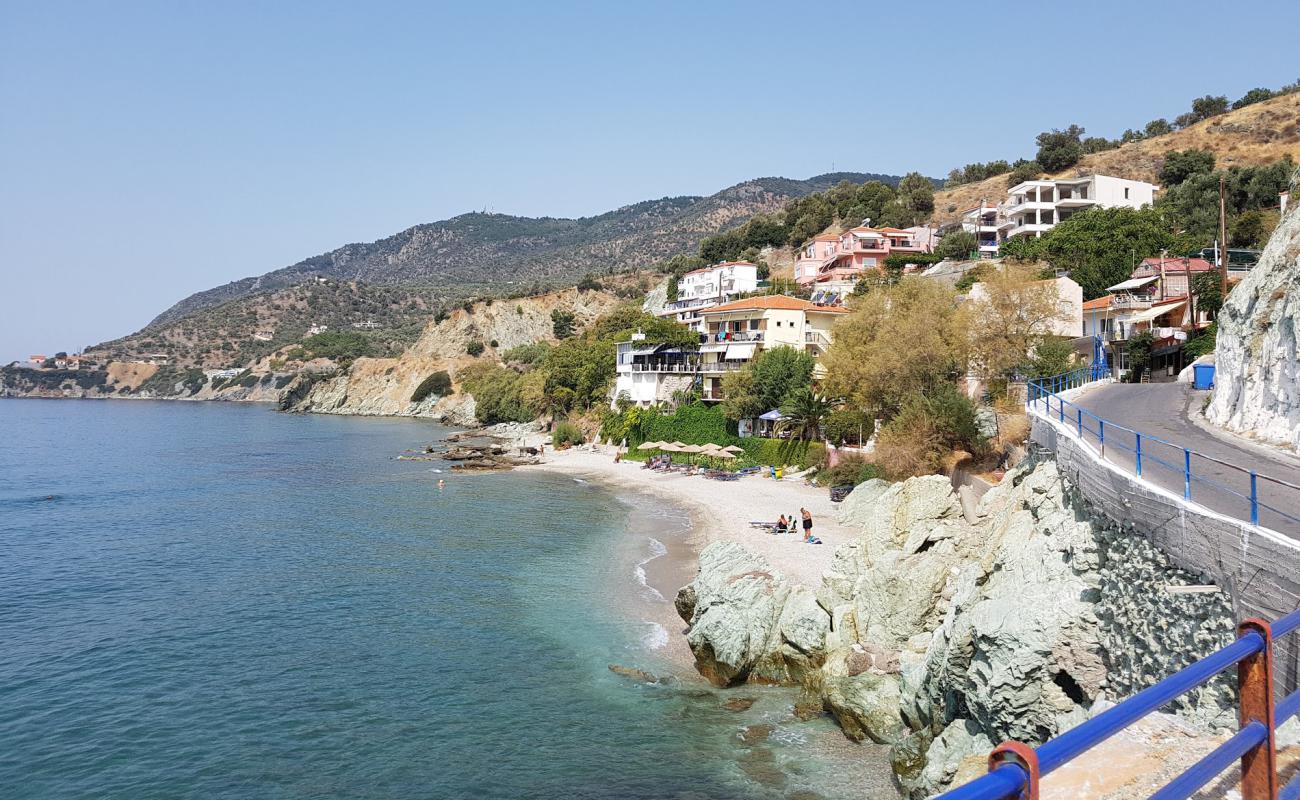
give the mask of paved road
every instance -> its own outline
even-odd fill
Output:
[[[1193,391],[1188,384],[1160,383],[1152,384],[1107,384],[1088,390],[1074,401],[1078,406],[1106,420],[1104,458],[1134,473],[1136,439],[1131,430],[1142,433],[1142,477],[1180,495],[1184,493],[1184,448],[1191,450],[1191,495],[1194,502],[1229,516],[1249,521],[1250,515],[1250,470],[1256,471],[1259,508],[1259,524],[1300,540],[1300,490],[1284,486],[1266,478],[1278,479],[1300,487],[1300,459],[1271,453],[1263,446],[1236,441],[1230,436],[1210,432],[1189,420],[1188,409],[1199,410],[1209,393]],[[1092,448],[1099,448],[1099,424],[1084,415],[1084,439]],[[1067,421],[1078,422],[1074,410],[1067,405],[1065,412]],[[1131,431],[1120,430],[1112,422]],[[1239,469],[1216,463],[1214,459]]]

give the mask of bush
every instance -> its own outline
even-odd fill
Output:
[[[1185,344],[1184,351],[1189,357],[1196,358],[1214,352],[1217,340],[1217,322],[1213,322],[1204,330]]]
[[[568,421],[564,421],[557,424],[552,435],[552,444],[557,448],[561,448],[584,443],[585,437],[581,429],[574,423]]]
[[[1171,151],[1166,153],[1163,164],[1159,173],[1159,178],[1162,184],[1167,187],[1181,183],[1193,174],[1204,172],[1213,172],[1215,164],[1215,157],[1212,152],[1190,149],[1185,151]]]
[[[434,373],[425,378],[417,387],[411,397],[411,402],[420,402],[431,395],[446,396],[452,393],[452,382],[448,372],[443,370]]]
[[[864,411],[844,408],[835,410],[827,417],[824,427],[824,432],[827,440],[836,444],[851,443],[859,445],[870,438],[873,434],[875,429],[875,419]]]
[[[466,346],[466,352],[473,357],[477,357],[483,353],[485,348],[482,342],[475,340],[469,342]]]
[[[855,486],[869,480],[882,477],[882,472],[878,465],[861,458],[844,458],[834,467],[819,471],[816,476],[818,484],[825,487]]]
[[[495,349],[499,347],[499,343],[497,339],[492,339],[489,343],[490,347]]]
[[[545,341],[521,345],[505,350],[501,355],[502,361],[531,365],[536,365],[542,363],[551,349],[551,345]]]
[[[973,403],[951,385],[944,385],[928,396],[914,396],[905,403],[899,413],[882,428],[877,440],[876,460],[889,478],[897,480],[938,472],[945,456],[956,450],[963,450],[977,456],[986,450],[987,444],[979,432]]]
[[[571,312],[554,309],[551,313],[551,317],[553,325],[553,334],[555,338],[561,340],[569,338],[574,335],[576,319],[575,315]]]
[[[371,342],[361,333],[354,331],[327,331],[307,338],[302,344],[313,357],[326,358],[336,361],[349,361],[359,357],[368,356],[371,352]]]

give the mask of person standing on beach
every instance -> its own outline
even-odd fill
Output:
[[[802,524],[804,532],[804,541],[812,541],[812,536],[811,532],[813,523],[811,513],[805,508],[801,507],[800,512],[802,519]]]

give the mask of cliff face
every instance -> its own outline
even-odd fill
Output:
[[[1279,225],[1262,254],[1260,262],[1232,292],[1219,315],[1216,354],[1216,386],[1206,414],[1210,421],[1227,429],[1300,450],[1300,332],[1296,329],[1300,314],[1300,214],[1292,208]]]
[[[1145,540],[1089,518],[1052,460],[1017,468],[982,499],[975,522],[967,522],[946,477],[923,477],[892,485],[874,480],[858,487],[845,502],[840,521],[862,530],[859,539],[839,547],[818,591],[810,594],[734,543],[715,543],[700,554],[701,575],[678,595],[678,610],[691,626],[688,639],[702,673],[721,686],[748,681],[802,683],[851,738],[892,745],[895,773],[909,796],[918,798],[980,772],[992,744],[1011,738],[1036,744],[1084,720],[1110,700],[1124,698],[1232,640],[1230,602],[1221,594],[1172,592],[1170,588],[1200,581],[1176,569]],[[1232,724],[1231,696],[1215,681],[1182,700],[1180,709],[1211,725]]]
[[[495,354],[489,343],[497,341],[496,354],[522,344],[554,339],[551,314],[555,309],[574,313],[578,329],[617,307],[620,301],[608,293],[570,289],[542,296],[475,304],[473,311],[457,310],[441,322],[429,322],[420,338],[398,358],[358,358],[345,374],[317,379],[308,386],[288,386],[282,406],[286,410],[319,413],[430,417],[458,424],[474,423],[473,399],[459,393],[444,398],[430,397],[418,403],[411,402],[412,394],[423,380],[436,371],[447,370],[455,383],[458,370]],[[466,347],[472,341],[482,342],[489,349],[478,359],[467,356]]]

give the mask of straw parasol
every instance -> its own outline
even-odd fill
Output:
[[[639,445],[637,449],[644,450],[655,449],[659,449],[663,447],[665,443],[657,441],[651,441],[647,442],[644,442]]]
[[[675,443],[666,443],[657,448],[665,452],[682,452],[681,448],[682,446]]]
[[[728,446],[720,448],[730,454],[735,455],[744,452],[743,448],[735,445],[728,445]]]
[[[678,448],[683,448],[687,446],[683,443],[675,440],[671,444]]]
[[[730,460],[737,457],[725,449],[720,449],[715,452],[708,453],[711,457]]]
[[[689,445],[684,445],[679,448],[679,452],[694,454],[705,452],[704,448],[698,445],[691,444]]]

